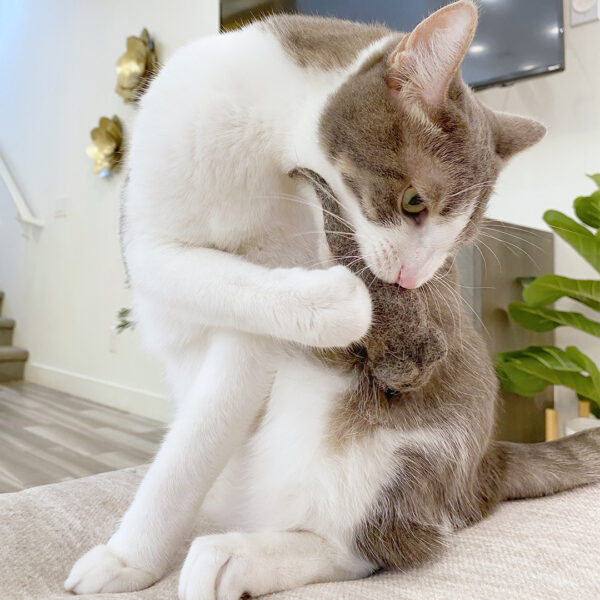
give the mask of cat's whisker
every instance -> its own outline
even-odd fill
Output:
[[[460,296],[460,300],[465,304],[476,318],[488,336],[490,335],[488,330],[477,312],[471,305],[464,297]],[[448,288],[450,292],[451,291],[455,291],[450,288]]]
[[[486,180],[488,181],[481,182],[468,187],[458,191],[446,197],[448,198],[452,198],[458,195],[460,195],[478,188],[491,187],[495,184],[495,180]]]
[[[521,236],[511,233],[500,230],[490,227],[485,227],[483,230],[484,232],[491,231],[498,234],[511,237],[516,239],[522,242],[530,245],[542,252],[544,251],[542,247],[529,240],[528,240]]]
[[[445,295],[441,294],[439,290],[436,290],[446,305],[449,311],[452,316],[453,323],[453,327],[456,328],[455,312],[458,316],[458,327],[460,328],[461,324],[460,317],[460,310],[453,310],[449,303],[447,298]],[[440,279],[438,282],[447,290],[449,291],[452,298],[457,302],[456,292],[444,280]]]
[[[372,286],[377,279],[377,276],[375,275],[374,274],[373,278],[367,287],[367,288],[370,292]]]
[[[483,236],[500,242],[504,245],[506,243],[507,248],[509,251],[513,256],[518,256],[517,252],[510,246],[505,241],[498,238],[493,237],[491,234],[487,234],[482,232],[480,232],[479,236]]]
[[[301,265],[305,268],[310,269],[324,265],[335,266],[333,265],[339,264],[338,260],[350,259],[355,258],[362,258],[358,256],[345,256],[338,259],[335,257],[324,258],[324,259],[307,264],[306,263]]]
[[[487,218],[483,218],[482,228],[494,227],[504,229],[517,230],[515,231],[523,232],[522,226],[512,224],[494,220]],[[529,228],[527,234],[539,237],[543,237],[546,233],[543,231],[537,231]]]
[[[507,240],[503,240],[492,235],[481,232],[481,234],[498,242],[506,245],[510,248],[514,248],[513,253],[516,253],[517,250],[523,253],[533,264],[537,268],[541,270],[540,265],[535,260],[527,251],[516,244]]]
[[[354,238],[353,234],[346,232],[342,232],[330,230],[317,230],[315,231],[306,231],[300,232],[287,237],[291,238],[289,239],[303,236],[307,236],[320,234],[324,233],[327,234],[343,236],[350,238]]]
[[[480,247],[476,244],[474,244],[474,246],[479,252],[481,256],[483,262],[484,268],[484,275],[487,279],[487,264],[485,256]]]
[[[496,253],[495,253],[491,247],[482,240],[478,238],[477,243],[481,244],[486,247],[489,252],[493,255],[497,262],[499,266],[500,270],[501,273],[502,271],[502,264]]]

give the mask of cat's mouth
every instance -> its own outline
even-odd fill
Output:
[[[419,287],[423,282],[418,278],[418,274],[408,268],[402,267],[401,266],[396,283],[401,287],[408,289],[415,289]]]
[[[432,279],[436,273],[444,264],[446,257],[442,257],[434,256],[423,264],[417,264],[408,260],[392,264],[383,257],[379,258],[373,255],[373,260],[364,259],[370,270],[377,278],[389,284],[394,284],[406,289],[417,289]]]

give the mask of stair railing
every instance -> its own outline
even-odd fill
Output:
[[[31,211],[27,203],[21,193],[1,154],[0,155],[0,174],[13,201],[17,211],[17,218],[20,222],[40,228],[44,227],[43,221],[35,217]]]

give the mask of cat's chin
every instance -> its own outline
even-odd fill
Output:
[[[403,276],[403,273],[399,270],[400,272],[396,271],[392,272],[381,272],[369,265],[370,272],[381,281],[388,284],[396,285],[400,288],[411,290],[417,289],[421,287],[429,281],[434,276],[433,272],[431,275],[423,277],[409,276]]]

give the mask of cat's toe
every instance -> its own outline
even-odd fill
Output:
[[[180,600],[238,600],[243,597],[250,597],[253,593],[247,588],[251,576],[249,569],[250,562],[243,534],[229,534],[206,536],[197,538],[191,546],[180,575],[178,596]]]
[[[150,586],[156,581],[157,577],[146,571],[128,566],[105,545],[101,545],[93,548],[76,562],[64,584],[65,590],[78,594],[88,594],[104,592],[128,592],[140,590]]]

